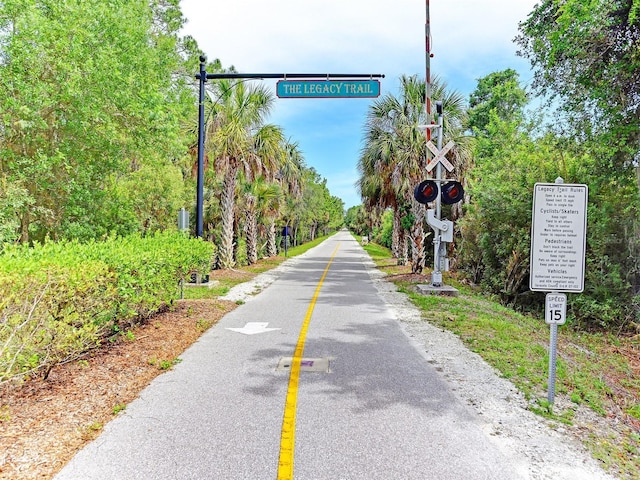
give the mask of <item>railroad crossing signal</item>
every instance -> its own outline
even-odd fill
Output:
[[[456,181],[447,181],[443,186],[439,187],[437,182],[433,180],[425,180],[416,186],[414,190],[414,197],[420,204],[426,204],[435,201],[438,197],[440,195],[442,203],[449,205],[455,204],[463,199],[464,195],[464,190],[460,182]]]
[[[464,196],[464,190],[460,182],[456,181],[450,181],[445,184],[442,187],[441,199],[444,204],[451,205],[456,203],[462,200]]]
[[[440,150],[429,140],[426,145],[433,154],[434,156],[428,164],[426,168],[428,172],[431,172],[440,161],[447,170],[447,171],[452,172],[454,168],[452,164],[444,157],[455,145],[454,141],[450,141]]]

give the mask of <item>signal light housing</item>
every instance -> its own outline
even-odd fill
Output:
[[[460,201],[464,198],[464,190],[460,182],[456,181],[450,181],[445,184],[442,187],[441,199],[444,204],[451,205],[456,203]]]
[[[414,190],[414,197],[420,204],[426,204],[435,201],[439,194],[441,195],[441,200],[443,204],[450,205],[454,204],[460,201],[464,198],[464,190],[460,182],[456,181],[449,181],[439,188],[437,183],[433,180],[425,180],[417,185]]]
[[[425,180],[416,186],[414,190],[414,197],[416,201],[422,204],[426,204],[432,202],[436,199],[439,194],[438,186],[435,181],[431,180]]]

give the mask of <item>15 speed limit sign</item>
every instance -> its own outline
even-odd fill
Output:
[[[565,294],[561,293],[547,293],[546,296],[545,320],[547,324],[563,325],[566,320],[566,314],[567,298]]]

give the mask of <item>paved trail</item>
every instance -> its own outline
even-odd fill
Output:
[[[291,260],[265,277],[270,285],[221,320],[181,356],[182,362],[155,380],[120,416],[106,426],[101,436],[79,453],[55,480],[128,479],[346,480],[551,479],[602,479],[607,478],[570,446],[541,430],[530,438],[534,447],[497,437],[492,421],[467,404],[445,376],[432,353],[448,341],[439,341],[437,329],[422,328],[414,316],[414,334],[392,302],[394,291],[382,292],[372,277],[369,257],[347,232],[340,232],[303,256]],[[539,448],[556,450],[563,455],[547,460]],[[483,364],[474,358],[480,375],[496,376]],[[531,422],[539,430],[539,422],[528,417],[522,423]],[[505,423],[519,423],[519,419],[505,418]],[[540,436],[552,443],[537,444]],[[430,341],[434,351],[424,348]]]

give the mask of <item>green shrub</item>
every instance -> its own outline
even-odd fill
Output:
[[[45,377],[56,364],[73,358],[99,344],[100,339],[109,331],[114,317],[114,305],[117,299],[115,277],[102,262],[91,262],[81,269],[51,266],[40,272],[23,275],[13,273],[0,275],[0,367],[0,381],[22,375],[28,375],[38,370],[43,371]]]
[[[214,247],[209,243],[173,232],[144,237],[137,235],[122,238],[114,237],[102,242],[49,242],[31,247],[11,245],[0,258],[0,382],[41,370],[45,377],[56,364],[76,357],[99,344],[106,336],[153,314],[176,298],[178,282],[197,271],[209,272]]]

